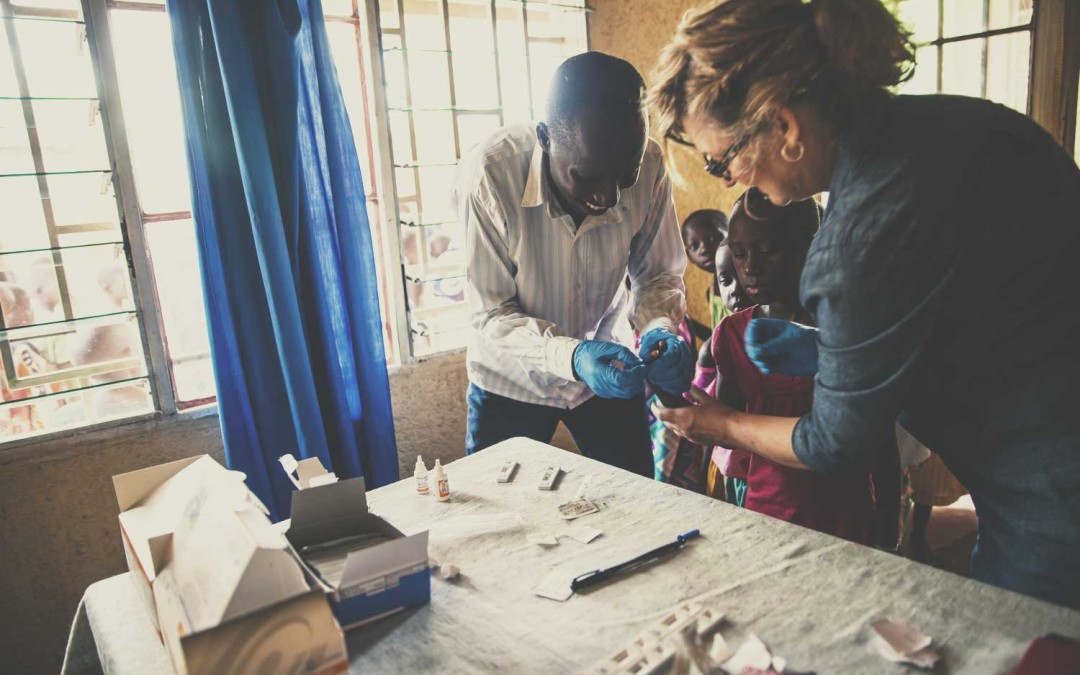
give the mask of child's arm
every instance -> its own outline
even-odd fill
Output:
[[[715,370],[717,367],[712,355],[712,347],[711,336],[704,341],[699,351],[697,365],[701,368]]]
[[[724,318],[717,326],[709,343],[711,347],[711,359],[716,369],[716,387],[712,392],[715,398],[737,410],[745,410],[746,402],[738,388],[733,361],[726,336],[729,318]]]

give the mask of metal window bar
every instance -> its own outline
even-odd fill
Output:
[[[489,11],[491,25],[492,41],[495,63],[494,73],[495,71],[496,98],[499,110],[498,114],[500,127],[505,125],[505,118],[504,111],[505,103],[503,99],[502,84],[502,64],[499,58],[498,37],[498,25],[496,0],[490,0]]]
[[[409,146],[412,157],[419,158],[419,154],[416,136],[414,110],[412,93],[411,60],[408,44],[408,33],[405,18],[404,0],[397,0],[396,5],[399,28],[397,32],[402,49],[402,68],[404,80],[405,109],[400,111],[405,113],[408,122],[409,136]],[[415,165],[412,169],[414,190],[412,201],[419,212],[423,206],[423,196],[420,178],[420,169]],[[417,251],[421,258],[422,263],[426,268],[427,258],[427,231],[421,228],[418,232]],[[445,47],[449,51],[449,17],[445,0],[440,5],[440,10],[444,23],[444,33]],[[409,353],[415,355],[414,332],[411,325],[413,321],[412,314],[414,308],[406,304],[406,313],[409,323]],[[457,135],[457,125],[456,118],[451,110],[455,149],[459,146]],[[401,259],[400,273],[403,279],[408,280],[406,261]],[[455,95],[451,78],[451,108],[454,107]],[[449,53],[446,58],[448,69],[452,68]],[[399,210],[401,199],[399,195],[398,200]],[[387,106],[388,112],[394,108]],[[393,147],[389,151],[393,157]],[[396,235],[402,237],[400,232]]]
[[[364,10],[361,25],[370,48],[363,72],[372,84],[369,91],[371,110],[383,111],[383,114],[371,116],[374,132],[369,148],[373,154],[373,173],[377,172],[376,191],[381,226],[379,230],[386,233],[385,248],[375,253],[384,255],[384,281],[388,288],[387,307],[390,312],[392,346],[401,363],[411,359],[409,321],[404,277],[399,271],[402,263],[400,230],[397,225],[399,218],[399,205],[396,186],[396,176],[393,167],[393,151],[388,118],[385,85],[385,71],[380,30],[380,2],[368,1],[363,4]]]
[[[13,13],[20,16],[65,19],[72,19],[77,20],[82,18],[82,14],[77,10],[73,10],[57,8],[52,8],[34,7],[22,5],[16,2],[11,2],[10,7]]]
[[[132,273],[131,286],[138,311],[137,315],[148,373],[152,399],[156,408],[170,415],[178,411],[176,392],[167,351],[163,319],[158,299],[145,231],[143,213],[136,188],[132,158],[125,125],[109,17],[111,8],[162,12],[164,7],[149,3],[121,2],[106,0],[81,0],[98,90],[102,100],[102,119],[105,130],[106,146],[114,166],[114,182],[117,205],[123,217],[122,233],[127,243],[128,266]]]
[[[523,40],[525,55],[525,64],[527,88],[527,92],[530,114],[532,118],[536,117],[535,103],[533,95],[533,81],[531,51],[530,44],[531,44],[528,25],[528,14],[526,4],[522,3],[521,9]]]

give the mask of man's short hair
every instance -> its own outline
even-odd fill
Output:
[[[584,116],[599,113],[612,124],[626,123],[643,119],[645,112],[645,87],[643,79],[636,69],[625,60],[599,52],[587,52],[567,59],[557,69],[552,79],[547,106],[545,121],[552,134],[565,134],[574,128]]]

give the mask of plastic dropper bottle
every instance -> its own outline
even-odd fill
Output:
[[[420,494],[429,494],[428,471],[423,461],[422,456],[417,455],[414,473],[414,477],[416,481],[416,491]]]
[[[447,477],[439,459],[437,459],[433,470],[434,478],[436,485],[436,493],[439,501],[448,501],[450,497],[450,492]]]

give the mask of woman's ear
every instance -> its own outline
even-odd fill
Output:
[[[784,141],[784,145],[794,146],[801,141],[801,129],[799,121],[794,112],[789,107],[780,107],[776,114],[778,125]]]

